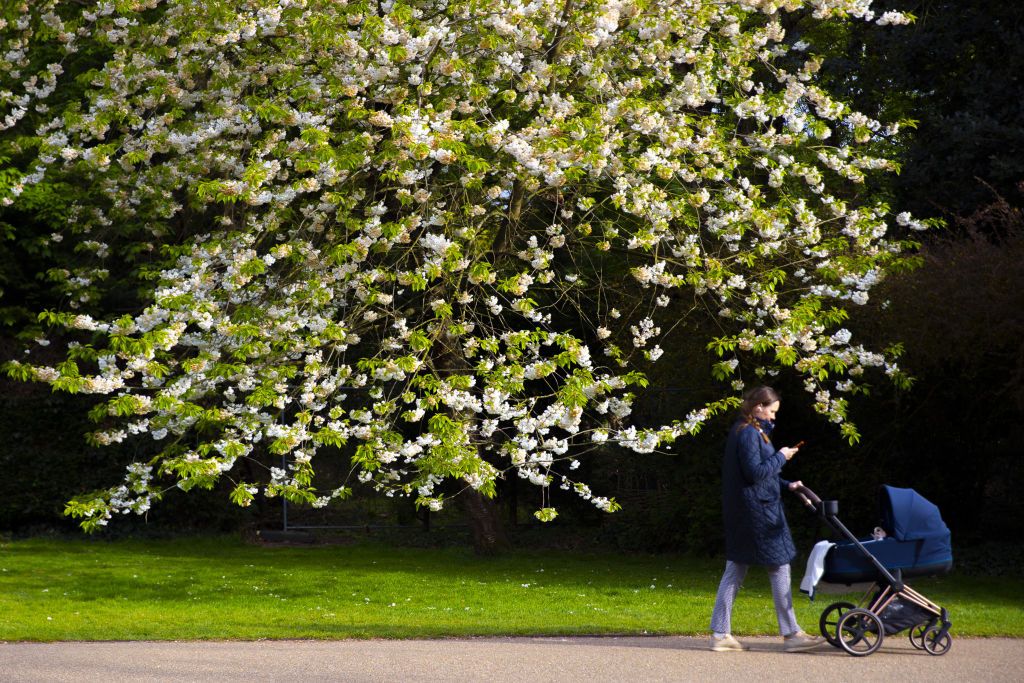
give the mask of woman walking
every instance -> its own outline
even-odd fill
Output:
[[[780,632],[784,638],[784,649],[788,652],[807,650],[823,643],[824,639],[809,636],[799,628],[793,608],[790,565],[797,554],[785,517],[781,499],[781,487],[796,488],[802,482],[788,482],[780,477],[781,469],[798,451],[797,447],[775,448],[769,439],[780,404],[779,395],[770,387],[762,386],[745,393],[738,420],[729,432],[723,463],[723,510],[727,563],[717,594],[711,622],[711,649],[715,651],[735,651],[747,649],[731,635],[731,614],[735,599],[750,565],[767,566]]]

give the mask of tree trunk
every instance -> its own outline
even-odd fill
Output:
[[[510,548],[498,504],[494,499],[488,498],[475,489],[467,487],[455,497],[469,522],[475,552],[480,555],[496,555]],[[471,369],[466,360],[453,348],[441,347],[433,358],[434,370],[441,376],[446,376],[452,372],[463,372]],[[471,421],[477,419],[471,413],[454,411],[450,411],[452,419]]]
[[[471,489],[462,492],[458,497],[462,500],[464,510],[471,528],[474,550],[479,555],[496,555],[508,550],[511,546],[506,534],[497,502],[484,496],[477,491]]]

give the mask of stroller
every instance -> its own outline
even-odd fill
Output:
[[[858,606],[848,602],[835,602],[824,609],[819,622],[820,631],[829,643],[855,656],[868,656],[879,649],[885,637],[908,629],[911,645],[932,655],[942,655],[950,650],[952,639],[949,632],[951,626],[946,609],[936,605],[904,583],[904,577],[935,575],[948,572],[952,566],[950,534],[936,506],[912,490],[883,486],[880,493],[881,526],[887,535],[879,540],[872,537],[856,538],[838,518],[838,503],[834,500],[823,501],[807,487],[801,486],[795,490],[806,505],[823,518],[829,526],[846,539],[830,546],[824,558],[824,572],[819,579],[830,584],[850,584],[867,582],[871,584]]]

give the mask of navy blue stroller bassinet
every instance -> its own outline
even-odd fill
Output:
[[[857,605],[843,601],[833,603],[824,609],[819,620],[820,631],[829,643],[855,656],[870,655],[879,649],[885,637],[908,629],[911,645],[932,655],[947,654],[952,644],[948,612],[905,583],[905,577],[945,573],[952,567],[951,536],[936,506],[912,490],[883,486],[880,498],[882,527],[888,535],[882,539],[858,538],[838,518],[838,501],[821,499],[802,483],[794,490],[807,505],[844,539],[828,548],[821,577],[824,582],[844,584],[871,582],[871,587]],[[828,547],[828,541],[818,545]]]
[[[882,486],[880,497],[881,527],[889,535],[878,541],[869,536],[857,539],[862,547],[851,541],[838,542],[825,557],[825,572],[821,579],[826,582],[849,584],[880,579],[879,571],[863,550],[867,550],[879,563],[891,572],[899,572],[904,578],[947,573],[952,567],[951,535],[937,507],[912,489]]]

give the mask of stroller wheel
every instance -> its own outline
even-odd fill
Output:
[[[833,647],[841,647],[837,634],[837,628],[839,620],[844,613],[855,607],[854,604],[847,602],[837,602],[828,606],[822,613],[819,622],[819,628],[822,635]]]
[[[947,653],[951,647],[952,639],[948,632],[943,632],[939,625],[933,625],[924,632],[923,637],[923,644],[924,648],[929,654],[937,656],[943,655]]]
[[[871,611],[860,608],[854,608],[843,614],[839,619],[837,626],[837,636],[841,648],[850,654],[856,656],[866,656],[872,654],[880,648],[884,638],[884,627],[880,618]]]
[[[913,626],[909,631],[909,640],[913,647],[919,650],[925,649],[924,638],[924,634],[933,623],[929,621],[925,621]]]

